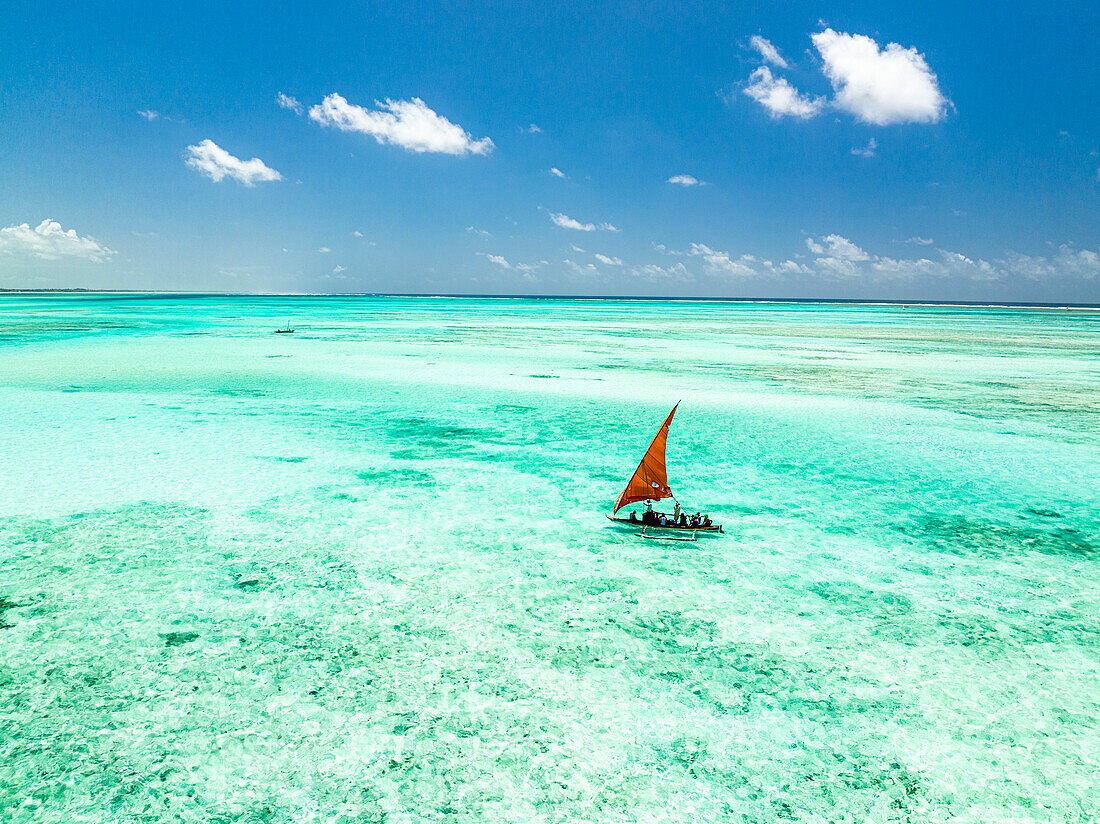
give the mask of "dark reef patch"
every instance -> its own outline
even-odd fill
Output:
[[[958,515],[930,516],[914,523],[897,525],[896,530],[909,537],[924,541],[941,551],[960,554],[971,553],[1002,555],[1030,552],[1092,559],[1100,556],[1100,545],[1076,529],[1065,527],[1042,528],[1012,524],[989,519],[973,519]]]
[[[434,484],[434,478],[430,473],[410,468],[398,468],[387,470],[382,469],[374,470],[364,470],[356,473],[357,478],[367,484],[375,486],[425,486]]]
[[[174,631],[166,633],[159,633],[160,637],[164,638],[165,646],[171,647],[180,646],[195,641],[200,637],[199,633],[191,631]]]
[[[809,585],[807,589],[819,597],[830,602],[839,614],[864,616],[870,618],[889,618],[909,613],[913,606],[906,596],[887,591],[874,591],[849,581],[833,581],[831,582],[819,582]]]

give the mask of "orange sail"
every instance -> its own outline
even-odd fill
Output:
[[[677,408],[678,404],[671,411],[654,437],[634,474],[616,501],[612,515],[625,505],[646,500],[657,500],[672,497],[672,492],[668,484],[665,461],[666,442],[670,425]]]

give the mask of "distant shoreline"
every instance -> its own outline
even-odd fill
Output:
[[[364,297],[429,299],[583,301],[617,301],[638,302],[788,304],[936,307],[985,308],[1021,308],[1081,310],[1100,310],[1100,304],[1062,302],[950,301],[890,299],[828,298],[775,298],[655,296],[611,295],[550,295],[439,293],[384,293],[368,292],[334,293],[260,292],[218,292],[151,290],[118,290],[75,288],[0,288],[0,295],[29,294],[68,294],[153,295],[185,297],[316,298],[341,298]]]

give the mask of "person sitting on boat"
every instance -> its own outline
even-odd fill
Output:
[[[710,527],[712,524],[709,514],[703,516],[702,526],[706,527]]]
[[[631,523],[637,523],[638,519],[635,511],[632,510],[629,515],[629,519]]]
[[[687,518],[686,513],[680,512],[679,517],[678,524],[681,526],[687,526]]]
[[[666,517],[663,513],[659,515],[659,520],[658,522],[660,526],[666,526]]]

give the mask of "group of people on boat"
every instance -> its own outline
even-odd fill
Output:
[[[630,511],[629,520],[633,523],[640,523],[647,526],[694,528],[710,527],[712,523],[709,515],[704,515],[697,512],[690,516],[681,510],[680,504],[676,502],[672,515],[654,511],[650,502],[646,502],[646,507],[639,522],[635,511]]]

